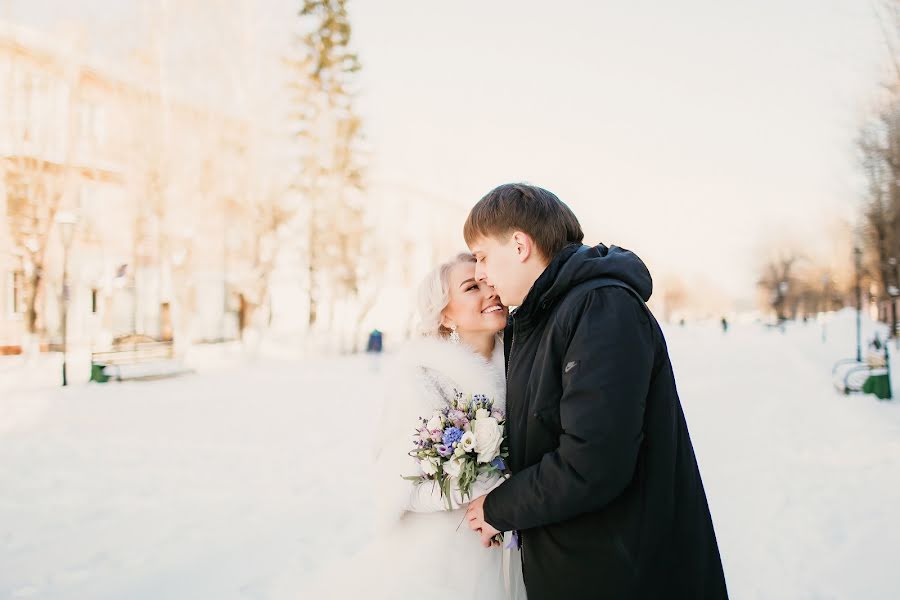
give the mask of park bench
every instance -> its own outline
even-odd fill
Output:
[[[847,395],[855,393],[872,393],[880,399],[891,399],[892,395],[888,347],[887,343],[882,344],[876,339],[869,347],[862,362],[852,359],[839,360],[832,369],[833,380],[837,389]]]
[[[103,384],[113,378],[117,381],[132,380],[145,380],[176,376],[190,372],[175,355],[173,341],[158,341],[141,336],[141,340],[135,337],[114,344],[112,350],[91,352],[91,380]]]

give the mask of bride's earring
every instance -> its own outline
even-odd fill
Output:
[[[460,337],[457,331],[457,327],[454,323],[451,327],[451,332],[449,336],[450,343],[458,344],[460,341]]]

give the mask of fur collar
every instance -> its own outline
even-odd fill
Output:
[[[506,391],[502,342],[498,339],[491,362],[486,360],[471,348],[463,344],[456,344],[439,338],[421,338],[410,343],[403,353],[403,363],[415,367],[426,367],[441,373],[460,386],[461,390],[470,393],[481,393],[495,397],[505,397]]]

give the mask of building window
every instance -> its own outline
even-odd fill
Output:
[[[98,290],[95,288],[91,290],[91,310],[92,314],[97,314],[98,310]]]
[[[9,315],[19,315],[24,314],[26,310],[25,293],[25,275],[23,271],[14,271],[8,273],[7,282],[6,307]]]
[[[102,106],[89,101],[87,101],[79,107],[79,115],[80,121],[79,125],[80,133],[84,139],[88,140],[92,147],[102,146],[106,141],[107,131],[106,112]]]

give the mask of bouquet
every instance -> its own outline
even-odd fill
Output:
[[[505,460],[508,456],[504,434],[505,416],[503,411],[494,408],[494,400],[480,394],[464,394],[457,392],[454,399],[444,408],[434,411],[430,418],[421,418],[413,438],[414,447],[409,454],[417,460],[421,470],[421,475],[404,478],[417,483],[432,481],[439,486],[443,497],[447,499],[448,509],[452,508],[451,491],[454,487],[459,490],[463,498],[471,496],[472,486],[479,475],[488,474],[504,475],[506,468]]]

